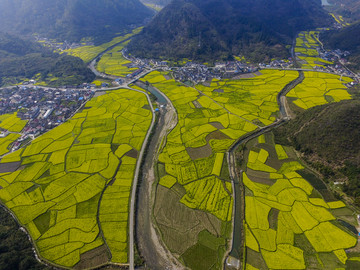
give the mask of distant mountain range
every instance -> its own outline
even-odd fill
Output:
[[[333,49],[337,49],[346,50],[350,52],[349,61],[351,62],[349,66],[357,70],[360,70],[360,21],[351,25],[340,30],[331,31],[323,33],[321,38],[326,46]]]
[[[61,55],[53,52],[37,43],[0,32],[0,86],[11,84],[16,84],[25,79],[30,79],[36,76],[43,81],[48,81],[49,86],[74,85],[84,82],[90,82],[96,77],[81,59],[63,54]]]
[[[320,0],[209,0],[174,0],[161,11],[144,29],[140,35],[133,40],[130,45],[130,52],[138,56],[144,57],[173,59],[186,58],[201,60],[226,59],[234,55],[246,55],[250,60],[260,61],[279,56],[280,57],[286,56],[288,52],[285,48],[286,44],[291,44],[291,40],[299,30],[311,29],[329,24],[331,20],[327,13],[322,9]]]
[[[38,33],[44,36],[69,41],[78,41],[82,38],[87,37],[94,37],[100,41],[108,39],[118,33],[128,29],[130,25],[138,25],[144,22],[145,18],[149,18],[154,14],[151,10],[145,6],[138,0],[43,0],[0,0],[0,31],[24,35]]]

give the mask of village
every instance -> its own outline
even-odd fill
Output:
[[[23,120],[28,120],[27,124],[21,133],[21,137],[13,144],[12,150],[16,150],[27,140],[32,139],[49,130],[54,128],[73,116],[94,94],[94,92],[90,90],[80,90],[70,89],[62,90],[42,88],[30,86],[18,86],[10,88],[3,88],[0,92],[0,114],[11,114],[17,111],[17,116]],[[4,129],[1,133],[3,137],[9,133]]]

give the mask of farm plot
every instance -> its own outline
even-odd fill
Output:
[[[0,156],[4,155],[10,151],[10,145],[22,136],[19,134],[23,129],[27,123],[27,120],[22,120],[18,117],[16,111],[15,113],[2,115],[0,117],[0,130],[2,130],[6,136],[0,138]],[[9,132],[8,134],[6,133]]]
[[[344,16],[338,15],[336,15],[332,13],[330,13],[330,14],[337,23],[344,27],[349,26],[350,24],[346,22],[345,21],[343,17]]]
[[[246,262],[249,267],[245,269],[261,268],[258,257],[262,258],[268,269],[326,269],[345,268],[348,257],[344,250],[355,246],[357,242],[356,235],[350,232],[337,221],[338,216],[331,211],[332,207],[345,207],[344,202],[326,202],[323,198],[313,197],[316,192],[309,182],[296,172],[304,168],[298,161],[288,157],[295,155],[286,152],[285,148],[280,145],[274,145],[272,134],[267,134],[266,141],[262,138],[260,142],[256,138],[247,144],[249,149],[245,151],[246,161],[242,178],[247,191],[245,193],[245,246],[251,256],[247,256]]]
[[[114,38],[113,40],[107,43],[102,44],[98,46],[91,45],[87,46],[82,46],[72,49],[66,50],[64,51],[70,55],[81,58],[84,62],[88,63],[92,60],[102,52],[114,45],[118,43],[122,42],[131,37],[137,34],[141,31],[142,27],[134,29],[131,33],[130,33],[123,36],[119,36]]]
[[[15,214],[18,220],[29,232],[41,257],[52,263],[65,267],[90,268],[109,261],[124,264],[128,262],[128,222],[129,200],[137,158],[152,118],[151,111],[143,108],[148,102],[145,94],[129,90],[119,89],[97,97],[88,102],[85,109],[77,114],[69,121],[41,136],[24,149],[9,154],[1,163],[19,161],[22,166],[16,172],[0,174],[0,198],[2,203]]]
[[[264,71],[262,76],[236,81],[225,80],[213,82],[210,87],[199,85],[194,88],[186,87],[172,80],[166,79],[160,72],[154,72],[146,76],[142,81],[147,81],[167,95],[177,111],[178,119],[177,125],[167,136],[166,143],[159,156],[159,165],[162,169],[157,196],[170,189],[180,196],[180,203],[199,213],[200,211],[217,218],[224,228],[229,225],[232,218],[232,211],[233,203],[231,182],[226,178],[227,162],[224,154],[233,143],[243,135],[255,130],[260,126],[266,125],[274,122],[277,116],[278,108],[276,97],[277,93],[288,83],[296,78],[297,72],[271,71]],[[212,267],[219,268],[225,249],[225,244],[214,245],[210,248],[206,247],[198,239],[198,242],[171,249],[190,267],[197,265],[195,269],[208,269]],[[187,237],[182,230],[176,230],[176,218],[171,212],[155,215],[165,242],[169,247],[174,247],[181,237]],[[215,243],[221,243],[230,236],[226,229],[219,233],[212,232],[212,237],[217,239]],[[182,212],[187,211],[172,199],[162,198],[161,208],[173,204]],[[198,252],[211,259],[207,259],[198,263],[195,261],[194,252]],[[198,219],[189,225],[195,228],[201,222],[206,226],[205,221]],[[200,230],[194,235],[199,237]],[[224,91],[216,91],[219,87]],[[169,224],[173,224],[172,229],[169,228]],[[215,253],[219,256],[208,255]],[[267,159],[264,154],[262,160]],[[169,229],[172,233],[170,237]]]
[[[319,40],[319,31],[305,31],[298,34],[296,41],[295,54],[304,69],[312,69],[321,67],[323,68],[329,64],[333,64],[333,62],[328,61],[324,59],[320,58],[320,52],[319,54],[321,42]]]
[[[15,114],[9,114],[1,115],[0,118],[0,128],[12,132],[21,132],[27,123],[27,120],[21,120],[18,116],[17,118],[17,113],[13,113]]]
[[[124,42],[124,43],[115,47],[114,48],[103,55],[97,65],[97,68],[100,72],[112,75],[124,77],[127,75],[132,73],[138,69],[132,67],[132,62],[124,58],[122,52],[121,52],[128,42]]]
[[[342,80],[340,80],[340,76],[326,73],[314,72],[308,71],[310,72],[305,72],[305,78],[303,82],[291,90],[287,95],[288,98],[293,101],[295,105],[303,109],[308,109],[315,106],[320,105],[326,104],[330,102],[337,102],[343,100],[351,99],[351,95],[348,93],[347,88],[344,84],[352,81],[352,79],[348,77],[342,77]]]

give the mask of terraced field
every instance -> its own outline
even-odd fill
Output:
[[[354,247],[357,243],[356,229],[357,221],[351,210],[347,208],[343,202],[336,201],[334,197],[324,197],[311,185],[321,181],[312,176],[313,184],[308,176],[311,172],[298,162],[297,157],[291,149],[275,144],[273,135],[271,133],[249,142],[246,147],[244,169],[242,180],[245,187],[245,221],[246,269],[344,269],[348,267],[358,268],[360,264],[349,258],[353,257],[358,258],[359,253],[354,250],[345,252],[345,250]],[[353,228],[355,233],[340,225],[346,219],[348,226]],[[302,175],[307,175],[306,179]]]
[[[176,126],[167,137],[160,154],[158,163],[159,185],[157,189],[155,208],[155,217],[163,238],[168,248],[182,260],[190,269],[218,269],[222,264],[222,260],[231,231],[231,224],[233,209],[232,186],[224,154],[233,143],[241,136],[255,130],[261,126],[273,123],[278,115],[277,94],[283,87],[298,76],[298,72],[284,71],[270,71],[264,70],[262,75],[257,77],[235,81],[226,80],[222,81],[213,80],[210,86],[199,85],[194,88],[184,86],[158,72],[153,72],[142,80],[147,81],[167,95],[172,102],[178,114],[178,121]]]
[[[344,27],[349,26],[350,24],[346,22],[345,21],[343,17],[344,16],[338,15],[336,15],[332,13],[330,13],[330,14],[337,23]]]
[[[294,103],[298,107],[303,109],[307,109],[315,106],[320,105],[326,104],[330,102],[337,102],[343,100],[351,99],[351,95],[348,93],[347,88],[344,84],[353,81],[350,77],[342,77],[342,80],[340,80],[340,76],[326,73],[314,72],[308,71],[310,72],[304,72],[305,78],[303,82],[290,91],[287,95],[288,99]]]
[[[128,263],[128,231],[129,199],[138,155],[151,122],[152,116],[146,96],[142,93],[123,89],[105,93],[89,101],[84,109],[67,122],[39,137],[25,148],[8,155],[1,163],[8,171],[0,174],[0,198],[2,203],[13,212],[17,219],[28,231],[41,257],[50,262],[65,267],[87,268],[109,262],[124,264]]]
[[[315,67],[324,67],[328,64],[333,64],[332,62],[324,60],[321,57],[320,59],[318,50],[320,49],[321,43],[319,40],[319,31],[304,31],[299,34],[296,41],[295,53],[299,61],[302,65],[302,68],[307,69],[312,69]]]
[[[98,71],[106,74],[118,76],[122,77],[126,77],[126,75],[130,74],[137,70],[137,68],[131,68],[132,62],[124,58],[121,51],[128,43],[129,42],[124,42],[124,43],[115,47],[114,48],[103,55],[97,65],[97,69]]]
[[[81,46],[74,49],[65,50],[65,52],[73,56],[81,58],[84,62],[88,63],[92,60],[102,52],[118,43],[122,42],[127,39],[139,33],[142,29],[142,27],[133,30],[132,33],[127,34],[123,36],[116,37],[111,41],[107,43],[102,44],[98,46]]]

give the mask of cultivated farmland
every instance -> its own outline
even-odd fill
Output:
[[[295,53],[301,64],[303,69],[313,69],[316,67],[324,67],[329,64],[334,64],[331,62],[323,59],[319,57],[319,51],[321,44],[319,40],[319,31],[310,31],[308,32],[304,31],[299,34],[296,41]]]
[[[23,129],[27,123],[27,121],[26,120],[22,120],[18,117],[16,111],[15,113],[2,115],[0,117],[0,129],[1,129],[6,132],[6,131],[10,132],[7,136],[3,137],[0,138],[0,156],[4,155],[10,151],[9,148],[12,143],[18,139],[21,135],[19,134]]]
[[[111,41],[107,43],[102,44],[98,46],[90,45],[86,46],[82,46],[72,49],[66,50],[65,52],[73,56],[81,58],[84,62],[88,63],[101,53],[112,46],[117,45],[115,44],[120,43],[139,33],[142,29],[142,27],[133,30],[132,33],[127,34],[123,36],[116,37]]]
[[[159,89],[170,98],[178,114],[178,121],[176,126],[166,138],[166,142],[159,157],[158,170],[160,181],[157,190],[155,208],[155,217],[165,243],[172,252],[179,255],[180,259],[192,269],[202,269],[219,268],[222,264],[222,259],[226,249],[231,230],[231,224],[233,209],[232,187],[224,153],[238,138],[263,126],[273,123],[278,115],[277,94],[284,86],[297,77],[297,72],[286,71],[264,70],[260,76],[248,79],[238,80],[212,81],[210,85],[198,85],[194,88],[184,86],[171,79],[166,79],[160,72],[153,72],[143,79]]]
[[[123,77],[133,72],[138,69],[137,68],[133,68],[131,67],[132,63],[133,62],[129,61],[123,57],[122,50],[127,44],[129,42],[124,42],[124,43],[115,47],[114,48],[103,55],[97,65],[97,70],[103,73]]]
[[[339,220],[344,219],[350,222],[349,226],[357,226],[356,218],[343,202],[337,201],[333,198],[326,201],[307,179],[303,178],[301,174],[306,168],[299,163],[293,151],[280,145],[275,145],[273,133],[265,135],[261,140],[254,139],[248,143],[244,151],[245,161],[243,168],[242,181],[245,187],[245,227],[246,269],[336,269],[345,268],[348,258],[358,256],[357,252],[345,252],[345,250],[354,247],[357,243],[356,234],[341,225]]]
[[[350,77],[342,77],[342,80],[340,80],[340,76],[332,74],[326,73],[314,72],[310,71],[308,72],[304,72],[305,76],[304,81],[289,92],[287,96],[295,105],[303,109],[308,109],[315,106],[320,105],[326,104],[330,102],[338,102],[344,100],[351,99],[351,95],[348,93],[347,88],[344,84],[353,81]]]
[[[25,148],[10,154],[1,163],[12,168],[0,175],[0,200],[16,217],[29,233],[41,257],[50,262],[65,267],[73,267],[86,268],[109,262],[124,264],[128,263],[128,231],[129,199],[138,155],[151,122],[152,116],[146,96],[142,93],[123,89],[105,93],[89,101],[84,109],[67,122],[39,137]]]

